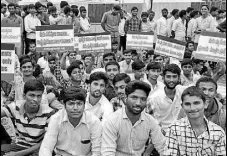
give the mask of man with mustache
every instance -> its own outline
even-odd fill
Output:
[[[105,96],[109,101],[113,98],[117,96],[115,92],[113,84],[113,80],[116,75],[120,73],[120,67],[118,63],[114,61],[110,62],[108,62],[105,67],[106,73],[108,76],[108,80],[109,80],[106,86],[104,96],[105,94]]]
[[[87,96],[85,106],[85,110],[91,112],[101,120],[105,120],[113,111],[113,107],[110,103],[109,101],[103,94],[105,90],[105,88],[108,82],[108,77],[105,73],[101,72],[96,72],[90,75],[89,85],[90,89],[90,90],[87,94]]]
[[[39,156],[52,156],[53,151],[55,151],[57,155],[66,156],[78,155],[85,156],[90,155],[97,156],[101,155],[100,151],[101,145],[101,141],[102,127],[101,123],[97,117],[92,113],[85,110],[86,90],[82,89],[79,89],[75,87],[69,87],[63,91],[63,99],[65,108],[56,113],[51,119],[49,124],[48,129],[43,141],[39,152]]]
[[[151,152],[146,151],[144,154],[146,144],[149,139],[153,141],[150,142],[153,143],[158,152],[162,155],[164,151],[166,141],[156,120],[150,115],[145,113],[144,110],[147,104],[147,98],[151,89],[147,83],[140,81],[136,80],[131,82],[127,85],[125,89],[126,99],[125,107],[115,112],[111,115],[109,117],[103,124],[103,130],[102,139],[101,152],[102,156],[124,156],[122,155],[150,156]]]
[[[124,106],[126,101],[125,89],[127,85],[131,80],[129,76],[125,73],[120,73],[116,75],[113,80],[113,83],[117,97],[116,97],[112,99],[111,99],[110,103],[113,105],[114,111],[116,111]]]
[[[1,153],[11,156],[23,156],[32,154],[36,153],[37,154],[47,128],[49,121],[50,117],[55,113],[47,104],[42,104],[41,102],[44,91],[44,85],[39,81],[34,79],[26,82],[24,86],[24,93],[23,91],[24,100],[17,100],[4,107],[1,107],[1,117],[7,116],[14,119],[15,123],[16,130],[17,136],[15,144],[9,144],[1,145]]]
[[[179,155],[196,156],[202,155],[213,156],[219,155],[226,156],[226,135],[223,129],[219,126],[208,120],[205,116],[205,110],[207,106],[206,100],[206,96],[200,88],[193,86],[186,89],[183,93],[181,97],[182,101],[182,107],[187,117],[177,121],[169,127],[166,134],[167,140],[167,148],[164,153],[165,156]]]

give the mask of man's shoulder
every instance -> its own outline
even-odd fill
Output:
[[[83,115],[85,115],[87,125],[88,124],[92,124],[101,123],[97,116],[96,116],[91,112],[85,110]]]
[[[221,134],[225,135],[225,132],[222,127],[218,125],[211,121],[209,121],[208,124],[209,131],[215,135],[218,133]]]

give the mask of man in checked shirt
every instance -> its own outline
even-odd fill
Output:
[[[168,129],[166,134],[167,140],[167,147],[164,154],[166,156],[226,156],[226,135],[223,129],[219,126],[209,121],[205,118],[204,111],[207,106],[206,102],[206,97],[202,90],[197,87],[193,86],[188,88],[183,92],[182,97],[182,106],[187,116],[187,117],[177,121],[172,125]]]

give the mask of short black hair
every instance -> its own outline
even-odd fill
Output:
[[[164,11],[168,12],[168,9],[167,8],[163,8],[162,11],[163,12]]]
[[[64,14],[66,14],[70,13],[71,9],[70,7],[66,6],[64,9]]]
[[[178,75],[180,78],[181,72],[181,70],[178,65],[174,64],[168,64],[164,67],[163,74],[165,76],[167,72],[171,72]]]
[[[215,82],[211,77],[203,76],[205,77],[201,77],[196,83],[196,86],[199,87],[200,83],[208,83],[209,82],[214,84],[216,88],[217,91],[218,87],[217,82]]]
[[[53,5],[53,3],[52,2],[48,2],[47,4],[47,8],[54,6]]]
[[[33,75],[35,78],[39,77],[42,72],[42,70],[39,64],[36,64],[35,67],[35,72],[34,70]]]
[[[199,11],[195,10],[190,13],[190,17],[193,18],[197,15],[198,15]]]
[[[33,4],[29,4],[28,8],[31,9],[36,9],[36,6]]]
[[[8,6],[8,8],[11,7],[17,8],[16,7],[15,3],[9,3]]]
[[[173,9],[171,13],[174,17],[179,11],[179,9]]]
[[[31,62],[32,66],[35,67],[35,62],[34,62],[29,58],[25,58],[23,59],[22,59],[20,63],[20,67],[21,67],[25,64],[29,62]]]
[[[71,11],[76,15],[74,16],[78,16],[79,12],[80,11],[76,8],[71,8]]]
[[[113,40],[112,43],[112,45],[119,44],[117,40]]]
[[[24,94],[27,94],[27,92],[32,91],[40,91],[44,92],[45,87],[44,86],[42,82],[38,80],[34,79],[32,80],[30,80],[25,83],[24,88]]]
[[[191,7],[188,7],[186,10],[187,13],[189,13],[195,9]]]
[[[161,63],[157,62],[152,62],[147,65],[147,69],[146,70],[148,71],[152,69],[160,69],[161,71],[162,67]]]
[[[141,17],[145,16],[148,17],[150,15],[146,12],[142,12]]]
[[[181,10],[179,13],[179,17],[181,17],[181,19],[184,15],[188,15],[187,14],[186,10]]]
[[[181,63],[181,67],[186,66],[184,65],[189,65],[193,66],[193,63],[191,59],[184,59]]]
[[[65,6],[69,6],[68,2],[66,1],[61,1],[60,4],[60,8],[64,8]]]
[[[40,3],[38,1],[35,5],[36,10],[37,10],[41,7],[42,7],[44,6]]]
[[[189,44],[193,44],[193,47],[195,43],[192,41],[188,41],[186,44],[187,49],[189,46]]]
[[[151,89],[150,85],[142,81],[136,80],[134,81],[129,82],[125,89],[126,96],[128,96],[137,90],[143,90],[147,95],[148,97],[149,95],[149,94],[151,90]]]
[[[206,8],[207,6],[208,11],[210,9],[208,5],[207,4],[203,4],[202,3],[201,8],[205,6]]]
[[[224,13],[224,11],[223,10],[219,10],[218,13],[219,14]]]
[[[114,60],[116,60],[115,55],[114,53],[110,52],[109,53],[105,53],[103,56],[103,60],[107,57],[112,56]]]
[[[123,51],[123,55],[131,53],[132,55],[132,49],[128,49]]]
[[[217,8],[219,7],[212,6],[210,10],[210,13],[214,12],[220,9]]]
[[[78,6],[76,5],[71,5],[72,10],[73,8],[78,9]]]
[[[68,87],[67,89],[63,89],[61,93],[64,104],[66,104],[67,101],[74,100],[79,100],[84,102],[85,104],[86,98],[86,90],[77,88],[78,87],[72,86],[74,87]]]
[[[156,59],[158,57],[162,57],[163,61],[164,59],[165,58],[161,55],[155,54],[153,58],[154,59]]]
[[[206,96],[203,91],[199,88],[195,86],[190,86],[192,87],[188,87],[188,88],[184,90],[183,94],[181,95],[181,99],[183,103],[184,99],[187,95],[190,96],[195,96],[201,98],[203,101],[204,103],[206,100]]]
[[[107,67],[111,65],[113,65],[117,66],[117,67],[120,72],[120,65],[115,61],[110,61],[112,62],[108,62],[105,66],[105,70],[107,70]]]
[[[80,69],[80,68],[79,64],[71,64],[67,69],[67,73],[70,77],[72,73],[72,72],[75,68]]]
[[[102,72],[95,72],[91,74],[90,77],[89,83],[91,84],[93,81],[104,80],[105,84],[107,84],[109,79],[108,78],[107,74]]]
[[[193,64],[200,64],[201,62],[204,63],[204,61],[199,59],[193,59]]]
[[[85,7],[83,6],[82,5],[79,9],[80,13],[83,13],[81,12],[87,11]]]
[[[84,65],[82,61],[78,60],[74,60],[71,64],[71,65],[76,64],[80,65]]]
[[[86,57],[91,57],[94,62],[95,58],[91,53],[88,53],[84,55],[83,58],[85,61]]]
[[[140,60],[138,60],[132,63],[132,70],[141,70],[142,69],[146,66],[144,62]]]
[[[137,50],[133,49],[132,50],[131,54],[134,56],[137,56],[138,55]]]
[[[55,61],[57,60],[55,56],[52,56],[48,57],[48,62]]]
[[[1,10],[2,8],[8,6],[4,3],[1,3]]]
[[[135,10],[139,11],[137,10],[139,10],[138,7],[134,6],[133,8],[132,6],[131,12]]]
[[[57,12],[57,8],[55,6],[51,6],[48,11],[50,12],[48,13]]]
[[[113,80],[113,85],[114,85],[118,82],[124,80],[124,81],[127,85],[131,80],[130,76],[128,74],[124,73],[120,73],[116,75]]]
[[[114,5],[113,8],[114,10],[119,11],[121,10],[121,7],[118,5]]]

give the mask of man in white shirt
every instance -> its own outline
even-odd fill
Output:
[[[168,34],[168,25],[167,21],[168,11],[165,7],[162,11],[162,16],[157,22],[157,35],[166,36],[167,38]]]
[[[5,3],[1,3],[1,21],[5,16],[5,14],[7,10],[7,7]]]
[[[171,33],[173,38],[180,41],[186,41],[186,16],[187,15],[186,10],[181,10],[179,13],[180,18],[176,20],[173,22],[172,31]]]
[[[87,15],[87,11],[85,7],[80,7],[80,22],[81,32],[80,33],[84,34],[85,33],[89,33],[90,31],[91,26],[90,23],[90,19],[85,15]]]
[[[118,29],[120,37],[120,41],[119,50],[123,51],[126,50],[126,34],[124,30],[125,23],[126,21],[126,17],[124,17],[124,13],[122,11],[120,14],[121,19],[119,24]]]
[[[193,11],[190,15],[191,18],[188,24],[187,33],[188,40],[193,41],[194,43],[195,39],[195,33],[193,31],[193,26],[195,25],[196,21],[196,20],[199,16],[199,12],[197,11]]]
[[[105,92],[105,88],[108,82],[108,77],[105,73],[101,72],[96,72],[90,75],[90,77],[89,84],[90,82],[89,88],[90,86],[90,90],[87,94],[87,96],[85,106],[85,110],[91,112],[102,121],[106,119],[113,111],[113,107],[110,103],[109,100],[102,94]]]
[[[173,26],[174,21],[178,19],[179,17],[179,10],[177,9],[175,9],[171,12],[172,16],[172,17],[167,20],[168,26],[168,35],[171,36],[172,36],[171,33]]]
[[[132,50],[128,49],[130,50],[125,50],[123,53],[123,55],[125,60],[120,62],[119,61],[120,69],[120,73],[124,73],[131,74],[132,72],[132,64],[134,61],[132,59]]]
[[[36,28],[36,26],[41,26],[41,21],[37,18],[36,13],[36,9],[34,4],[30,4],[29,6],[30,12],[31,13],[27,15],[24,20],[26,35],[26,53],[25,51],[26,55],[29,51],[29,43],[31,42],[35,42],[36,36],[36,32],[35,34]]]
[[[132,74],[128,74],[133,82],[134,79],[135,80],[145,81],[146,80],[145,67],[146,66],[144,62],[140,60],[136,60],[136,61],[132,63],[132,72],[133,72]]]
[[[154,31],[154,43],[153,41],[154,45],[155,45],[157,38],[157,30],[156,32],[157,23],[154,19],[155,15],[155,12],[154,11],[150,11],[149,13],[149,17],[148,21],[150,25],[150,29],[153,33]]]
[[[53,151],[55,151],[56,155],[68,156],[71,155],[84,155],[100,156],[102,130],[102,126],[100,120],[93,114],[89,112],[85,111],[85,105],[86,95],[85,90],[71,87],[63,91],[63,99],[65,106],[65,108],[57,112],[51,119],[46,133],[39,152],[39,156],[52,156]]]
[[[149,14],[146,12],[142,12],[141,17],[142,22],[141,25],[141,32],[151,32],[151,29],[150,24],[148,20]]]

